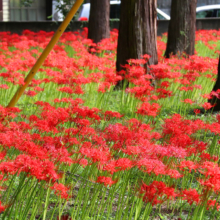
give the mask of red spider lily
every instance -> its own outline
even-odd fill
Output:
[[[70,94],[74,93],[73,92],[73,90],[69,87],[61,87],[63,88],[59,88],[58,91],[64,92]]]
[[[187,161],[183,160],[185,161],[181,161],[181,163],[179,167],[181,167],[179,168],[184,170],[184,168],[188,168],[190,173],[191,173],[192,170],[196,170],[198,168],[198,164],[197,166],[193,161]]]
[[[220,125],[220,115],[219,113],[216,117],[217,120]]]
[[[88,160],[87,160],[83,158],[83,160],[82,158],[79,162],[80,165],[84,167],[88,165]]]
[[[137,167],[142,171],[150,174],[151,173],[155,173],[153,174],[158,175],[160,174],[165,175],[166,173],[166,167],[161,161],[156,159],[152,159],[144,158],[145,159],[141,159],[136,162]]]
[[[0,213],[4,212],[7,207],[2,205],[2,202],[0,200]]]
[[[181,196],[183,200],[186,200],[191,206],[194,202],[198,205],[201,200],[201,195],[199,194],[198,193],[195,189],[189,189],[187,190],[188,189],[181,191],[179,194],[180,198]]]
[[[199,115],[201,111],[199,109],[195,109],[194,112],[197,116],[198,113]]]
[[[191,105],[194,103],[191,99],[186,99],[183,101],[180,102],[189,103]]]
[[[0,89],[9,89],[9,86],[5,84],[1,84],[0,87]]]
[[[101,148],[101,147],[98,149],[95,148],[81,147],[80,151],[78,152],[82,154],[81,155],[85,156],[89,158],[94,162],[92,163],[99,162],[101,164],[105,164],[111,157],[111,155],[108,149],[109,148]]]
[[[153,90],[153,88],[150,84],[150,82],[144,82],[144,85],[140,87],[139,86],[137,87],[129,88],[125,90],[129,93],[130,93],[134,94],[136,98],[142,99],[142,98],[146,96],[150,96]],[[136,82],[134,83],[139,84],[139,82]]]
[[[140,147],[138,146],[126,146],[126,149],[123,149],[122,151],[127,154],[130,155],[138,155],[142,153],[140,152],[142,152]]]
[[[31,97],[32,97],[38,94],[34,91],[29,90],[29,91],[26,92],[25,90],[24,94]]]
[[[120,113],[116,112],[108,111],[106,111],[104,115],[105,115],[105,120],[109,121],[110,119],[116,117],[114,118],[119,118],[123,117]]]
[[[167,187],[163,182],[154,181],[149,185],[144,184],[146,183],[142,183],[139,193],[143,196],[143,201],[147,203],[150,202],[152,205],[161,204],[166,201],[169,200],[174,199],[177,195],[177,193],[175,193],[175,189],[171,187]]]
[[[215,105],[210,105],[212,104],[205,102],[207,103],[205,103],[201,106],[206,110],[212,109],[211,108]]]
[[[86,17],[81,17],[80,16],[79,21],[88,21],[88,18]]]
[[[112,175],[113,175],[113,173],[117,171],[116,168],[116,164],[115,160],[111,160],[107,162],[102,168],[102,170],[106,170],[107,171]]]
[[[99,92],[104,93],[108,91],[110,89],[111,85],[111,84],[107,82],[104,82],[100,84],[98,90]]]
[[[121,158],[115,161],[115,167],[118,167],[115,169],[120,170],[127,170],[132,168],[133,166],[133,162],[127,158]]]
[[[151,56],[147,54],[143,54],[145,55],[142,55],[142,59],[143,58],[147,60],[149,60]]]
[[[207,208],[205,209],[209,210],[211,208],[215,208],[215,206],[218,212],[220,208],[220,204],[216,202],[218,201],[215,200],[208,200],[207,203]]]
[[[61,198],[66,199],[68,199],[68,195],[67,191],[70,189],[68,188],[62,184],[55,183],[54,185],[50,187],[51,189],[55,191],[55,193],[57,196],[61,196]]]
[[[160,108],[159,104],[155,103],[152,104],[152,105],[149,103],[145,103],[147,102],[143,103],[139,109],[137,111],[138,114],[151,116],[156,117],[156,116],[158,113]]]
[[[106,186],[111,186],[116,183],[117,183],[117,180],[113,181],[111,177],[102,176],[98,176],[97,180],[95,181],[98,183],[102,183]]]
[[[60,219],[58,215],[57,220],[72,220],[72,218],[68,215],[62,215]]]

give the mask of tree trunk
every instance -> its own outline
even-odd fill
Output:
[[[196,8],[197,0],[172,0],[171,9],[171,19],[169,24],[168,33],[168,37],[167,46],[165,54],[165,57],[169,58],[171,54],[174,55],[179,54],[177,53],[181,54],[184,52],[189,55],[193,55],[194,53],[195,43],[195,39],[196,17]]]
[[[215,106],[210,110],[216,111],[220,111],[220,92],[217,93],[219,94],[218,98],[215,96],[213,96],[213,98],[208,100],[209,103],[213,105],[215,104]],[[215,92],[218,90],[220,90],[220,55],[219,57],[218,70],[217,79],[214,86],[212,91]]]
[[[90,12],[88,28],[88,38],[93,40],[94,43],[98,43],[99,42],[103,39],[111,37],[110,36],[110,29],[109,25],[110,9],[110,1],[108,0],[91,0],[90,7]]]
[[[121,9],[119,31],[118,42],[116,68],[118,72],[124,68],[121,66],[127,64],[127,60],[132,59],[136,59],[141,58],[142,55],[147,54],[151,56],[150,61],[149,59],[149,64],[158,64],[157,47],[156,42],[157,34],[156,30],[157,22],[157,14],[156,10],[157,6],[157,0],[121,0]]]
[[[53,14],[52,10],[52,6],[53,4],[52,0],[47,0],[46,2],[45,0],[46,8],[46,20],[52,20],[51,14],[52,15]],[[1,4],[1,0],[0,0],[0,4]]]

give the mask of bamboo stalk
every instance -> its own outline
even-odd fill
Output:
[[[53,48],[63,33],[75,14],[83,2],[83,0],[76,0],[75,4],[73,6],[60,26],[52,38],[47,46],[44,50],[39,58],[28,74],[24,81],[25,84],[23,86],[19,87],[17,91],[9,103],[7,107],[14,107],[18,101],[21,96],[24,92],[28,85],[34,77],[38,70],[45,60],[50,52]]]

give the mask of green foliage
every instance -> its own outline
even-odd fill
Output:
[[[26,7],[30,7],[31,5],[35,0],[21,0],[21,5]]]
[[[63,18],[65,18],[73,4],[75,3],[75,0],[57,0],[57,4],[58,3],[56,7],[56,10],[61,12],[63,16]]]
[[[62,19],[64,19],[68,13],[72,6],[75,2],[75,0],[56,0],[57,4],[56,5],[56,10],[60,12],[61,12],[62,16],[63,15]],[[31,7],[32,3],[35,3],[33,2],[37,0],[22,0],[21,3],[22,6],[27,7]],[[77,12],[76,15],[74,17],[78,16],[77,15]]]

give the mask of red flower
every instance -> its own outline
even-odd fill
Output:
[[[72,220],[72,218],[68,215],[62,215],[60,219],[58,215],[57,220]]]
[[[190,103],[188,104],[193,104],[194,102],[190,99],[186,99],[183,101],[180,102]]]
[[[188,189],[184,190],[179,194],[180,198],[181,196],[183,200],[187,200],[187,201],[191,206],[194,201],[197,205],[200,201],[200,196],[196,190],[194,189],[189,189],[187,190]]]
[[[116,118],[120,118],[124,116],[117,112],[107,111],[106,111],[105,114],[105,120],[109,121],[111,118],[115,117]]]
[[[5,210],[6,206],[3,206],[0,200],[0,213],[1,213]]]
[[[118,181],[113,181],[112,178],[104,176],[100,176],[98,177],[96,182],[98,183],[102,183],[106,186],[110,186],[116,183]]]
[[[80,16],[79,21],[88,21],[88,18],[86,17],[81,17]]]
[[[28,90],[30,91],[25,91],[24,94],[26,94],[28,96],[32,97],[36,95],[37,93],[34,91]]]
[[[88,160],[87,160],[83,158],[79,161],[79,164],[84,167],[88,165]]]
[[[151,184],[147,185],[144,182],[141,186],[139,193],[142,194],[143,194],[143,201],[147,203],[148,202],[149,202],[153,205],[160,204],[168,200],[173,199],[176,197],[175,189],[171,187],[167,187],[163,182],[159,181],[153,181]]]
[[[197,116],[198,113],[199,115],[201,111],[199,109],[195,109],[194,112]]]
[[[217,120],[220,125],[220,115],[219,113],[216,117]]]
[[[9,86],[5,84],[1,84],[0,87],[0,89],[9,89]]]
[[[213,107],[214,106],[207,102],[203,104],[202,107],[206,110],[207,110]]]
[[[55,194],[58,196],[61,196],[61,198],[68,199],[68,195],[67,191],[70,189],[68,188],[62,184],[55,183],[54,185],[50,187],[52,190],[55,190]]]
[[[180,166],[179,166],[181,169],[186,168],[188,168],[190,173],[191,173],[191,170],[195,170],[199,167],[192,161],[184,161],[186,160],[182,161]]]
[[[147,54],[145,54],[141,56],[143,57],[141,58],[148,60],[149,60],[151,56]]]
[[[56,90],[70,94],[74,93],[73,92],[73,90],[69,87],[63,87]]]
[[[116,165],[117,169],[122,170],[127,170],[132,168],[133,166],[133,165],[132,161],[127,158],[121,158],[116,161]]]
[[[143,115],[146,115],[156,117],[158,113],[160,108],[159,104],[155,103],[151,104],[146,102],[144,103],[143,103],[139,109],[138,109],[136,113]]]

